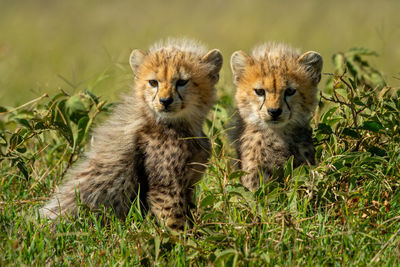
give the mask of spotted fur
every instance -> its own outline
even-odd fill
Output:
[[[97,209],[103,206],[112,208],[118,217],[123,218],[128,214],[132,201],[139,197],[141,204],[172,229],[182,229],[185,223],[188,209],[193,203],[192,196],[195,184],[202,177],[210,152],[210,143],[202,131],[202,124],[214,101],[215,87],[222,64],[222,54],[217,50],[207,51],[202,45],[190,40],[179,40],[171,39],[154,45],[146,52],[134,50],[130,57],[130,62],[135,78],[135,84],[132,96],[123,98],[123,103],[118,106],[111,117],[101,126],[94,130],[92,144],[84,159],[70,170],[65,181],[47,205],[40,210],[44,217],[53,218],[67,214],[73,214],[77,211],[76,192],[80,198],[80,202],[92,209]],[[165,98],[169,99],[167,104],[162,102]]]
[[[308,162],[314,165],[314,148],[311,135],[312,131],[309,124],[310,118],[315,106],[317,87],[320,80],[323,61],[319,54],[311,51],[300,55],[298,51],[284,44],[268,43],[255,48],[250,56],[242,51],[235,52],[230,59],[234,82],[237,88],[235,96],[238,112],[235,131],[233,137],[241,167],[247,174],[242,177],[242,182],[244,186],[253,191],[259,189],[261,177],[268,179],[275,169],[281,168],[290,156],[294,156],[294,166]]]

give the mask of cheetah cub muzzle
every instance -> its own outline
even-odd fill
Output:
[[[243,185],[253,192],[260,187],[261,177],[268,179],[275,169],[281,169],[290,156],[294,156],[294,167],[304,163],[314,164],[314,158],[315,152],[312,140],[312,130],[309,123],[316,101],[317,86],[321,78],[321,71],[323,63],[322,57],[318,53],[311,51],[300,55],[297,50],[283,44],[268,43],[257,47],[253,50],[250,56],[242,51],[235,52],[231,58],[231,66],[233,73],[234,83],[237,87],[235,96],[238,112],[233,138],[241,168],[246,173],[241,179]]]
[[[131,53],[130,64],[136,79],[132,96],[124,97],[111,116],[103,125],[94,130],[92,144],[84,159],[69,170],[65,181],[48,204],[41,209],[41,215],[50,218],[56,218],[61,215],[73,215],[77,210],[76,196],[80,196],[80,202],[91,209],[97,209],[103,206],[112,208],[118,217],[124,218],[129,211],[132,202],[139,198],[142,205],[170,228],[183,230],[187,218],[188,207],[193,205],[193,192],[195,183],[199,181],[204,171],[210,152],[210,143],[202,131],[203,122],[214,101],[215,90],[223,60],[221,53],[217,50],[207,51],[202,45],[190,40],[179,40],[171,39],[153,46],[146,52],[135,50]]]

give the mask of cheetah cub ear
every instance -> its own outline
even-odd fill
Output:
[[[298,58],[298,62],[306,67],[306,69],[314,83],[316,85],[318,84],[321,78],[321,73],[323,64],[323,60],[320,54],[316,52],[312,51],[310,51],[303,54]]]
[[[231,67],[233,75],[233,79],[235,86],[238,83],[245,70],[246,66],[250,65],[253,61],[252,60],[245,52],[241,51],[237,51],[232,54],[230,64],[231,62]]]
[[[210,64],[211,68],[210,66],[209,74],[212,79],[215,83],[218,82],[219,78],[219,72],[221,69],[223,62],[223,58],[221,53],[218,49],[214,49],[210,51],[204,56],[203,56],[201,60],[202,62]]]
[[[138,68],[143,61],[146,55],[146,53],[141,51],[142,50],[136,49],[132,51],[130,55],[129,62],[134,74],[136,75],[137,71]]]

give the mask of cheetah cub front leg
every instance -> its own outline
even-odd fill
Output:
[[[165,188],[162,190],[156,188],[149,191],[147,199],[152,213],[161,220],[165,222],[166,225],[173,229],[183,230],[186,221],[187,207],[186,208],[187,202],[184,196],[184,189],[177,187],[171,187],[169,188]]]
[[[183,230],[188,217],[191,218],[190,210],[195,207],[193,200],[193,194],[194,188],[191,189],[183,188],[177,185],[175,185],[168,188],[155,188],[149,191],[147,199],[150,207],[151,212],[157,217],[164,221],[166,225],[173,229]]]

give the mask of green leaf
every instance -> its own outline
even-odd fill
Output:
[[[339,53],[333,55],[332,59],[334,66],[339,74],[345,73],[344,72],[344,58],[343,54]]]
[[[216,211],[208,213],[202,215],[202,221],[206,221],[210,219],[213,221],[217,220],[219,218],[224,217],[224,214],[221,212]]]
[[[84,116],[87,116],[88,113],[85,107],[85,106],[78,95],[73,95],[75,96],[72,96],[66,101],[65,105],[66,111],[71,121],[72,121],[77,124],[78,124],[79,120]]]
[[[365,76],[365,78],[373,88],[377,87],[382,88],[387,85],[383,77],[380,73],[376,72],[373,72],[368,75]]]
[[[374,121],[368,121],[364,122],[364,123],[362,127],[362,129],[369,130],[375,132],[380,132],[378,131],[384,129],[384,128],[380,122]]]
[[[326,134],[331,134],[333,132],[331,126],[328,125],[324,123],[320,123],[319,122],[318,127],[317,129],[319,133]]]
[[[3,135],[5,134],[0,132],[0,139],[1,137],[0,141],[0,145],[7,145],[8,141],[7,143],[7,139],[5,135]]]
[[[14,149],[15,148],[24,141],[22,137],[22,136],[19,135],[19,133],[16,133],[12,134],[12,135],[10,139],[10,143],[11,149]]]
[[[284,176],[285,178],[289,176],[292,176],[293,172],[293,164],[294,156],[290,156],[290,157],[287,161],[284,166]]]
[[[357,105],[359,106],[363,106],[364,108],[365,104],[361,101],[360,97],[357,96],[353,98],[353,102]]]
[[[359,74],[359,69],[356,63],[352,58],[348,58],[346,61],[346,66],[349,71],[351,74],[359,79],[361,76]]]
[[[218,253],[216,253],[216,257],[217,256],[214,262],[214,265],[217,266],[235,266],[234,262],[233,264],[233,259],[234,257],[237,253],[238,252],[234,249],[229,248]]]
[[[242,177],[245,173],[246,175],[246,172],[242,171],[236,171],[232,172],[229,176],[229,179],[234,179]]]
[[[19,160],[17,164],[17,166],[20,171],[24,176],[27,179],[29,179],[29,174],[28,170],[26,166],[23,162],[24,161]]]
[[[215,202],[215,198],[214,195],[209,195],[207,196],[202,200],[200,204],[200,208],[204,208],[208,206],[213,204]]]
[[[67,117],[65,111],[65,105],[66,99],[61,99],[57,104],[53,106],[52,111],[52,121],[55,122],[60,122],[64,124],[67,123]]]
[[[80,145],[86,136],[86,135],[88,131],[87,126],[88,126],[89,118],[90,117],[85,116],[80,119],[78,123],[78,132],[75,144],[75,148],[78,145]]]
[[[18,130],[18,134],[24,139],[29,135],[31,134],[31,133],[30,129],[23,128]]]
[[[336,116],[334,117],[336,111],[339,107],[340,106],[335,106],[331,108],[326,112],[326,113],[322,115],[321,119],[321,123],[328,124],[326,125],[332,126],[336,124],[337,122],[342,120],[344,118]]]
[[[51,102],[49,103],[55,102],[57,102],[55,101],[63,97],[67,96],[65,92],[63,91],[57,94],[53,97]]]
[[[375,146],[371,146],[368,150],[368,152],[369,152],[373,155],[375,155],[383,157],[387,155],[386,151],[382,149]]]
[[[46,127],[44,122],[43,121],[39,121],[35,124],[34,129],[37,130],[43,130],[48,128]]]
[[[113,103],[108,103],[106,104],[102,104],[101,109],[101,111],[107,112],[111,112],[115,106],[117,104]],[[102,103],[101,101],[100,103]]]
[[[352,89],[356,89],[357,88],[357,84],[355,80],[351,78],[348,79],[348,80],[352,87]]]
[[[17,118],[19,119],[16,119],[18,123],[26,127],[27,128],[32,129],[32,127],[30,123],[29,123],[27,119],[21,118]]]
[[[21,153],[25,153],[27,150],[28,149],[24,146],[20,147],[19,146],[16,150]]]
[[[156,235],[154,238],[155,250],[155,254],[156,260],[158,259],[160,251],[160,236]]]
[[[370,49],[362,47],[354,47],[350,49],[349,50],[345,55],[347,56],[362,55],[370,56],[370,55],[374,56],[378,56],[378,54],[374,51]]]
[[[345,99],[347,99],[347,95],[348,93],[346,89],[336,89],[335,92],[339,95],[343,97]]]
[[[59,132],[66,138],[71,147],[73,147],[73,135],[71,130],[68,126],[61,122],[54,122],[54,125]]]
[[[99,97],[98,97],[90,91],[89,90],[85,90],[84,93],[85,94],[91,98],[96,105],[99,103]]]
[[[342,134],[348,136],[355,138],[358,138],[359,137],[356,131],[352,129],[346,127],[345,129],[344,127]]]

